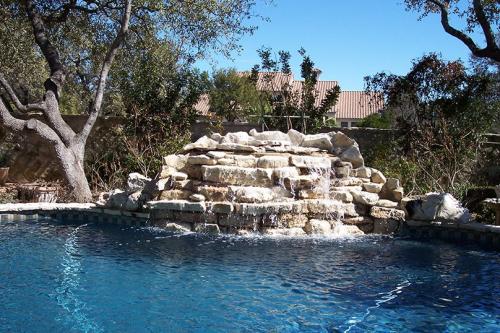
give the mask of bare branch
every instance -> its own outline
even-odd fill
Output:
[[[5,78],[3,74],[3,73],[0,72],[0,85],[4,88],[12,102],[15,106],[20,112],[37,111],[44,111],[45,109],[45,103],[43,102],[32,104],[28,104],[26,105],[22,104],[13,89]]]
[[[102,104],[104,92],[108,75],[112,65],[115,55],[122,44],[129,30],[129,23],[131,14],[132,0],[125,0],[125,9],[122,18],[120,28],[105,57],[102,67],[92,108],[88,119],[82,130],[78,135],[78,139],[82,140],[85,142],[96,121],[98,116],[99,116]]]

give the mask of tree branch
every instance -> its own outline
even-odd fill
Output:
[[[441,15],[441,24],[446,32],[463,42],[475,56],[483,58],[488,57],[500,63],[500,49],[496,44],[491,28],[488,22],[482,5],[479,0],[473,0],[476,16],[483,30],[488,45],[484,48],[479,48],[470,36],[451,26],[449,22],[449,15],[448,11],[449,1],[443,2],[436,0],[427,0],[431,3],[435,5],[439,8]]]
[[[129,25],[131,13],[131,4],[132,0],[125,0],[125,9],[121,21],[120,28],[107,53],[104,60],[101,71],[94,100],[91,111],[86,123],[81,131],[78,135],[78,140],[81,140],[83,144],[87,139],[100,113],[103,99],[104,92],[108,75],[110,70],[115,56],[129,31]]]
[[[43,102],[33,104],[29,104],[25,105],[21,103],[18,97],[4,76],[0,71],[0,85],[4,88],[12,102],[15,106],[20,112],[37,111],[44,111],[45,109],[45,103]]]
[[[57,50],[48,39],[44,23],[40,15],[36,11],[35,7],[32,0],[24,0],[28,17],[30,20],[33,28],[35,40],[41,51],[48,63],[51,73],[51,79],[58,88],[64,83],[64,68]]]
[[[496,44],[495,37],[484,11],[484,8],[481,2],[481,0],[473,0],[473,5],[475,14],[478,21],[484,33],[487,44],[487,48],[489,48],[494,49],[499,47]]]
[[[473,40],[468,36],[464,33],[457,29],[456,29],[449,24],[449,15],[447,5],[440,1],[434,0],[429,1],[439,7],[441,15],[441,23],[445,31],[449,34],[457,38],[463,42],[473,53],[477,52],[479,49]]]
[[[55,144],[63,144],[59,137],[54,130],[44,123],[38,120],[32,118],[27,120],[23,120],[13,117],[9,112],[7,108],[0,98],[0,122],[8,129],[15,132],[21,132],[24,130],[31,130],[35,132],[42,138],[46,140]]]

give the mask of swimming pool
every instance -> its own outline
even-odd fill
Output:
[[[367,332],[468,332],[498,332],[500,328],[500,292],[498,285],[500,274],[500,257],[498,253],[436,242],[421,242],[387,237],[373,236],[356,239],[301,239],[243,238],[224,236],[179,235],[152,229],[38,220],[21,222],[1,222],[0,231],[0,332]]]

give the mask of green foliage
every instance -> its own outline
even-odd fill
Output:
[[[318,92],[316,88],[320,71],[315,68],[313,62],[304,49],[300,49],[298,53],[302,57],[301,68],[301,76],[303,80],[300,85],[294,84],[288,80],[276,80],[276,73],[280,72],[286,75],[291,75],[291,68],[289,63],[291,56],[289,52],[283,51],[278,52],[278,60],[274,60],[272,50],[264,47],[257,50],[262,64],[253,66],[252,73],[255,80],[260,73],[263,84],[263,90],[261,94],[262,104],[267,109],[261,108],[262,119],[266,126],[280,129],[285,131],[293,128],[303,132],[314,132],[323,127],[326,114],[336,103],[340,94],[340,87],[337,86],[328,90],[323,100],[317,103]]]
[[[147,42],[153,39],[172,50],[176,50],[176,62],[191,65],[196,59],[209,57],[209,51],[215,51],[227,55],[239,48],[238,41],[242,35],[254,33],[256,26],[249,24],[251,19],[262,18],[254,13],[255,0],[220,0],[214,1],[198,0],[186,1],[134,0],[130,25],[131,32],[119,53],[110,75],[106,93],[104,110],[107,114],[122,115],[123,111],[122,99],[124,95],[117,83],[115,70],[120,69],[125,72],[133,72],[134,60],[127,57],[137,55],[137,49],[150,47]],[[109,45],[116,34],[117,26],[123,7],[123,0],[84,0],[80,1],[56,0],[33,0],[34,5],[43,19],[52,42],[59,52],[66,71],[66,81],[61,95],[60,106],[61,112],[67,114],[82,114],[87,111],[95,89],[103,58]],[[49,74],[47,70],[45,61],[34,41],[32,27],[27,19],[23,2],[11,0],[0,0],[0,43],[2,50],[0,54],[0,69],[22,97],[22,102],[34,102],[39,101],[44,90],[43,83]],[[158,57],[156,61],[169,63],[171,59]]]
[[[364,118],[357,122],[357,126],[360,127],[372,128],[387,129],[391,128],[392,122],[392,116],[390,112],[381,112],[383,113],[378,113],[372,114]]]
[[[250,77],[240,74],[234,69],[216,71],[213,76],[212,86],[209,91],[210,105],[210,111],[221,117],[226,119],[231,122],[247,119],[249,115],[256,114],[259,107],[259,93],[256,88],[255,84]]]
[[[202,93],[206,91],[209,85],[208,75],[192,69],[187,65],[180,66],[174,53],[164,44],[153,38],[146,41],[147,47],[138,48],[124,55],[123,62],[130,61],[114,75],[113,83],[121,97],[119,101],[127,112],[123,115],[124,121],[117,129],[102,134],[102,142],[93,143],[89,150],[93,152],[88,158],[87,170],[93,187],[101,189],[120,185],[130,172],[139,172],[153,178],[160,170],[163,156],[176,152],[190,140],[190,129],[197,116],[194,106]]]
[[[412,187],[420,192],[432,190],[453,193],[459,198],[463,192],[475,179],[474,175],[479,166],[479,151],[484,139],[484,135],[498,119],[500,103],[498,91],[491,86],[497,86],[498,82],[495,77],[476,73],[468,73],[460,61],[445,62],[433,53],[415,61],[411,70],[407,75],[399,76],[380,73],[367,79],[367,89],[379,93],[385,97],[387,109],[393,113],[401,138],[396,149],[380,152],[380,159],[374,158],[374,167],[380,167],[390,174],[390,170],[395,172],[408,172],[402,175],[405,182],[413,183]],[[402,171],[392,168],[402,168]]]

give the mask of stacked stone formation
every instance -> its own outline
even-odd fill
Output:
[[[406,214],[400,208],[403,190],[397,179],[387,178],[378,170],[364,166],[364,161],[356,142],[340,132],[308,135],[292,130],[287,133],[277,131],[259,132],[253,130],[248,133],[244,132],[230,133],[224,136],[216,133],[202,138],[184,147],[182,154],[170,155],[164,158],[160,179],[157,183],[158,197],[147,204],[155,221],[163,221],[166,228],[186,231],[190,230],[202,232],[231,232],[242,233],[259,231],[266,234],[297,235],[316,234],[334,234],[346,229],[351,233],[393,233]]]

